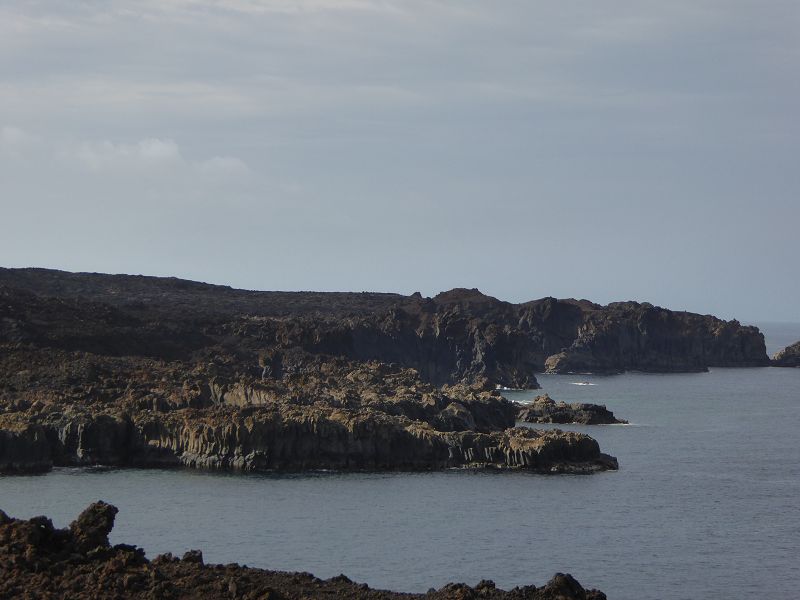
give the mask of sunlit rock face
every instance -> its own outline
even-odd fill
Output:
[[[778,367],[800,367],[800,340],[794,344],[776,353],[773,357],[771,364]]]

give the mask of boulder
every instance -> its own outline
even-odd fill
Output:
[[[618,418],[603,405],[584,403],[576,403],[568,404],[562,401],[556,402],[546,394],[535,398],[530,404],[517,403],[517,420],[532,423],[581,424],[624,424],[628,422]]]

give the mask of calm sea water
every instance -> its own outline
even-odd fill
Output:
[[[542,387],[556,399],[604,403],[633,425],[570,428],[596,436],[604,450],[620,458],[621,471],[590,476],[544,476],[521,473],[450,472],[423,474],[318,474],[298,476],[226,475],[179,471],[61,469],[43,476],[0,477],[0,508],[17,517],[47,514],[64,527],[90,502],[102,498],[121,508],[111,541],[142,545],[150,555],[201,548],[208,562],[237,562],[265,568],[309,571],[324,578],[342,573],[374,586],[406,591],[424,591],[453,580],[473,583],[488,577],[502,587],[544,582],[557,571],[571,572],[585,585],[602,589],[613,599],[795,598],[800,581],[800,369],[714,369],[710,373],[681,375],[541,376]],[[536,392],[509,392],[514,400],[530,399]]]

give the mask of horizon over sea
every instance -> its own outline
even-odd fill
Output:
[[[542,390],[503,392],[513,400],[526,401],[545,391],[557,400],[601,403],[632,425],[560,427],[595,436],[602,450],[619,458],[620,471],[585,476],[541,475],[519,472],[450,471],[423,473],[377,473],[229,474],[182,470],[61,468],[44,475],[0,476],[0,507],[13,517],[50,516],[58,526],[66,526],[89,503],[101,498],[120,507],[111,541],[142,546],[150,558],[167,551],[179,555],[190,549],[201,549],[208,563],[237,563],[276,570],[307,571],[324,579],[341,573],[373,587],[420,593],[456,580],[472,584],[487,578],[506,590],[517,585],[543,585],[555,572],[571,572],[584,587],[602,589],[611,600],[684,600],[741,597],[796,598],[800,582],[797,566],[800,541],[800,369],[764,367],[687,374],[539,375]],[[769,355],[800,338],[800,324],[761,323]]]

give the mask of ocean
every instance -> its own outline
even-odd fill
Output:
[[[602,403],[632,424],[605,426],[561,426],[595,436],[604,451],[619,457],[620,471],[584,476],[540,475],[517,472],[454,471],[427,473],[317,473],[298,475],[248,475],[129,469],[58,469],[46,475],[0,477],[0,507],[14,517],[49,516],[64,527],[90,502],[101,498],[120,507],[111,541],[140,544],[151,558],[160,553],[202,549],[207,562],[234,562],[276,570],[309,571],[322,578],[342,574],[375,587],[422,592],[452,581],[494,580],[499,587],[544,583],[557,571],[572,573],[584,586],[601,588],[612,599],[797,598],[800,580],[797,562],[800,551],[800,369],[756,368],[748,369],[712,369],[709,373],[661,375],[633,373],[611,376],[540,375],[543,390],[505,392],[511,399],[525,401],[544,391],[557,400]],[[770,353],[800,338],[800,325],[763,324]]]

